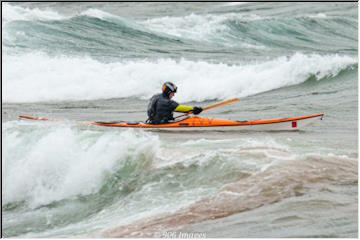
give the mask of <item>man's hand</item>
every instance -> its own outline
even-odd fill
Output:
[[[201,107],[194,107],[193,109],[193,113],[196,115],[200,114],[203,110]]]

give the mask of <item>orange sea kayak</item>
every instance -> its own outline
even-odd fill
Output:
[[[165,124],[150,124],[142,122],[131,123],[119,121],[120,122],[87,122],[88,124],[107,127],[135,128],[152,129],[181,130],[227,130],[225,129],[234,130],[247,130],[270,131],[298,130],[303,128],[303,127],[311,124],[315,121],[323,118],[324,114],[311,114],[313,115],[308,115],[289,118],[269,119],[249,120],[241,121],[213,118],[208,118],[197,116],[188,116],[181,120]],[[18,116],[23,119],[40,120],[46,121],[51,119],[46,118],[26,115]]]
[[[302,129],[303,127],[311,124],[315,121],[323,118],[324,114],[311,114],[313,115],[308,115],[289,118],[269,119],[249,120],[241,121],[213,118],[208,118],[196,116],[188,116],[178,121],[165,124],[150,124],[142,122],[131,123],[119,121],[120,122],[87,122],[88,124],[107,127],[136,128],[150,129],[183,130],[246,130],[269,131],[285,131]],[[40,120],[46,121],[51,119],[40,117],[24,115],[18,117],[23,119]]]

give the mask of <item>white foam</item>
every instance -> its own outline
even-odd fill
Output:
[[[229,3],[225,3],[224,6],[237,6],[247,4],[249,4],[249,2],[227,2]]]
[[[154,31],[163,33],[183,38],[206,41],[215,39],[218,40],[226,41],[226,38],[222,37],[232,30],[230,28],[227,24],[227,21],[231,20],[242,21],[250,21],[262,19],[266,19],[269,17],[261,17],[255,14],[230,13],[220,14],[202,14],[202,15],[191,13],[193,14],[182,16],[176,17],[170,16],[160,17],[148,19],[146,21],[140,22],[146,27]]]
[[[144,60],[104,63],[88,58],[51,57],[38,53],[32,53],[19,56],[4,56],[3,61],[3,102],[28,102],[74,100],[91,100],[105,98],[113,98],[136,97],[146,99],[159,92],[164,81],[171,81],[178,85],[178,92],[174,99],[181,102],[194,101],[202,101],[212,99],[223,99],[236,96],[243,97],[286,86],[298,84],[307,80],[309,76],[314,75],[319,79],[329,75],[335,75],[341,70],[358,61],[355,57],[336,55],[319,55],[315,54],[309,55],[298,53],[290,57],[282,57],[263,62],[255,62],[244,65],[234,65],[210,63],[202,61],[198,61],[162,59],[155,61]]]
[[[190,15],[178,17],[168,17],[170,16],[149,19],[141,23],[153,31],[160,32],[175,36],[196,39],[207,39],[209,35],[215,34],[216,32],[228,30],[227,26],[220,23],[230,17],[226,16],[217,16],[209,14],[205,15],[190,14]]]
[[[149,159],[140,159],[144,161],[151,161],[158,148],[158,138],[149,134],[132,131],[112,132],[104,133],[92,131],[75,130],[66,125],[61,126],[57,125],[44,127],[17,125],[17,123],[7,122],[4,129],[4,137],[6,141],[3,146],[3,164],[4,169],[3,176],[3,203],[26,200],[31,208],[50,203],[54,201],[97,192],[104,183],[106,176],[111,175],[127,161],[137,161],[138,155],[146,155]]]
[[[43,10],[44,9],[34,8],[29,8],[12,5],[8,3],[4,3],[2,7],[3,8],[2,13],[3,13],[2,18],[3,22],[7,22],[19,20],[61,20],[65,18],[65,17],[54,11],[49,9]]]
[[[316,13],[318,14],[314,14],[307,16],[310,18],[315,18],[324,19],[329,17],[324,13]]]
[[[87,16],[102,19],[112,19],[110,18],[119,19],[123,19],[123,18],[101,10],[94,8],[90,8],[81,12],[73,14],[74,15],[65,16],[49,8],[44,9],[34,8],[29,8],[17,5],[7,4],[9,3],[4,3],[3,8],[3,13],[4,13],[2,17],[3,21],[7,22],[19,20],[31,21],[36,20],[62,20],[77,16]]]
[[[97,18],[102,19],[114,17],[116,17],[116,16],[111,14],[98,9],[90,8],[92,9],[88,9],[82,12],[81,13],[80,15],[88,16]]]

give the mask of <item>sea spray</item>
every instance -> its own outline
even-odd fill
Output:
[[[4,174],[3,179],[7,187],[3,194],[4,203],[25,201],[29,206],[33,208],[56,201],[71,198],[80,195],[88,195],[98,192],[103,185],[107,175],[111,175],[127,164],[128,161],[137,161],[138,155],[145,151],[149,159],[143,159],[139,167],[144,167],[144,161],[151,167],[152,155],[157,153],[157,136],[135,133],[131,130],[118,133],[103,133],[95,131],[81,131],[70,128],[70,126],[53,124],[44,128],[39,126],[34,129],[31,125],[16,127],[12,121],[5,124],[12,125],[12,129],[7,126],[3,136],[10,140],[5,142],[4,149],[3,163],[7,170]]]

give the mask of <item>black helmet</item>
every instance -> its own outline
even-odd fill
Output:
[[[177,86],[174,84],[170,82],[165,82],[162,87],[162,91],[165,96],[169,96],[169,94],[173,92],[176,93],[177,89]]]

